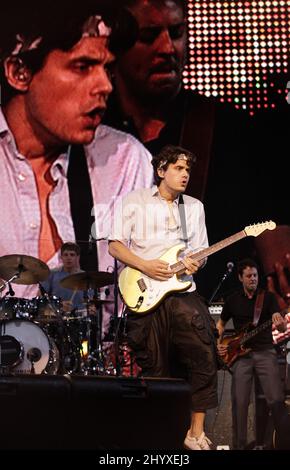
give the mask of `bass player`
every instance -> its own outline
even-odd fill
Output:
[[[276,328],[282,331],[286,329],[286,321],[279,312],[279,307],[273,293],[258,289],[259,278],[257,265],[253,259],[243,259],[238,264],[238,274],[239,280],[242,284],[242,289],[233,293],[226,300],[220,318],[217,323],[217,328],[219,333],[218,348],[220,355],[226,359],[228,352],[229,344],[223,344],[223,336],[226,323],[232,318],[234,327],[237,332],[250,323],[262,330],[244,345],[249,351],[235,360],[232,367],[232,415],[233,437],[233,448],[241,450],[247,446],[247,426],[248,410],[254,373],[257,375],[268,405],[272,412],[277,433],[280,424],[278,419],[274,420],[278,414],[276,410],[284,408],[284,396],[277,358],[277,354],[272,343],[272,338],[271,319]],[[267,321],[268,328],[261,329],[261,325]]]

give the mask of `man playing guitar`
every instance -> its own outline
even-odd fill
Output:
[[[259,278],[257,265],[252,259],[244,259],[238,263],[238,273],[239,279],[242,284],[242,289],[229,296],[224,305],[220,318],[217,323],[219,333],[218,348],[220,354],[230,365],[233,361],[232,392],[233,448],[238,449],[245,449],[247,442],[247,425],[248,409],[254,373],[256,373],[264,393],[267,403],[271,410],[275,423],[275,411],[278,405],[284,403],[284,397],[277,359],[277,355],[272,343],[272,322],[279,329],[283,330],[286,326],[286,322],[279,312],[279,307],[273,293],[258,289]],[[248,324],[252,323],[260,329],[259,334],[249,334],[249,340],[243,344],[242,340],[243,334],[238,336],[230,342],[223,341],[223,335],[226,323],[232,317],[235,330],[239,331]],[[235,347],[235,354],[232,353]],[[266,324],[267,328],[262,327]]]
[[[125,196],[115,218],[114,230],[111,235],[109,248],[110,254],[128,266],[144,273],[147,277],[139,282],[140,292],[138,302],[127,304],[133,310],[143,303],[142,291],[150,291],[150,278],[166,283],[173,278],[174,272],[167,262],[159,258],[169,249],[182,242],[197,251],[208,247],[203,204],[197,199],[184,195],[181,201],[180,196],[186,189],[194,156],[189,152],[178,147],[166,146],[152,161],[156,186],[132,192]],[[128,330],[128,342],[136,354],[137,363],[142,369],[142,376],[171,377],[185,378],[192,385],[192,422],[184,442],[185,447],[192,450],[210,450],[211,443],[204,433],[204,420],[206,410],[217,406],[217,365],[214,342],[208,309],[196,292],[194,281],[191,288],[184,293],[171,293],[157,306],[147,314],[129,312],[127,324]],[[182,260],[186,277],[192,281],[192,274],[198,270],[202,263],[185,256]],[[182,222],[181,206],[183,206],[186,231]]]

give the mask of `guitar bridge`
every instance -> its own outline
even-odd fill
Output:
[[[147,287],[143,278],[142,278],[138,280],[137,283],[142,293],[146,291],[147,289]]]

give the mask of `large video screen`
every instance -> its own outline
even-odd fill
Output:
[[[213,96],[222,101],[233,103],[236,108],[248,110],[251,116],[256,110],[274,108],[285,98],[287,83],[289,79],[287,75],[289,60],[290,36],[290,2],[285,0],[233,1],[194,1],[188,0],[188,27],[189,31],[188,62],[184,75],[184,82],[187,87],[208,96]]]

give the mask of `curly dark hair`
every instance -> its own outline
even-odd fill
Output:
[[[248,267],[252,268],[256,268],[258,272],[258,266],[256,262],[252,259],[250,258],[246,258],[244,259],[243,259],[238,262],[237,269],[239,275],[242,276],[244,270]]]
[[[162,180],[158,174],[158,169],[162,168],[162,169],[166,170],[171,163],[176,163],[178,159],[179,159],[181,155],[185,155],[190,169],[191,171],[192,164],[196,162],[197,157],[192,153],[184,148],[172,145],[167,145],[161,149],[161,150],[157,155],[153,157],[151,162],[154,170],[154,181],[157,186],[159,186]]]
[[[115,0],[83,0],[79,2],[73,2],[66,0],[59,2],[41,2],[34,0],[29,0],[15,7],[15,5],[5,8],[1,14],[0,23],[0,80],[2,92],[2,104],[6,103],[17,92],[7,83],[4,71],[3,62],[6,58],[10,57],[16,46],[16,36],[21,35],[26,41],[31,42],[41,37],[41,41],[35,49],[19,53],[16,58],[31,71],[32,75],[37,73],[42,67],[48,54],[53,50],[58,49],[68,52],[81,38],[83,25],[90,16],[100,15],[106,24],[112,31],[109,40],[109,48],[115,55],[129,48],[135,42],[138,32],[137,24],[131,13],[124,8]]]

